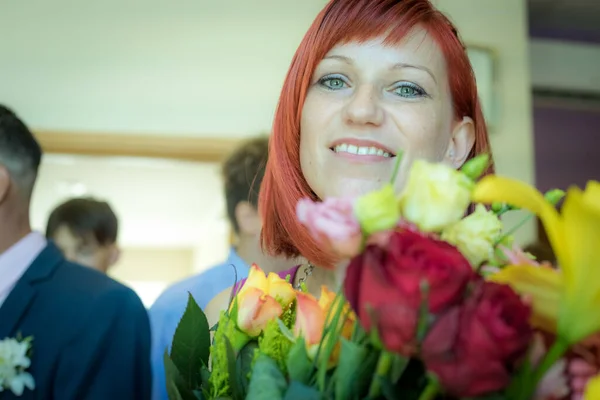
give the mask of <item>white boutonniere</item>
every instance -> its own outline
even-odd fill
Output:
[[[5,390],[11,390],[17,396],[21,396],[26,388],[33,390],[35,387],[34,377],[25,370],[30,366],[31,362],[29,357],[31,349],[31,344],[32,338],[26,338],[22,340],[18,340],[13,338],[7,338],[0,341],[0,394]]]

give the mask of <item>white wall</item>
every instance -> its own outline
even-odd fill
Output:
[[[467,45],[475,45],[488,48],[495,52],[497,64],[496,81],[495,127],[491,134],[492,145],[498,173],[518,178],[530,183],[534,183],[534,158],[532,124],[531,84],[530,80],[526,0],[439,0],[435,3],[449,15],[458,28]],[[525,243],[533,239],[536,233],[535,225],[531,223],[520,230],[516,238]],[[523,217],[519,215],[505,219],[510,227]]]
[[[181,0],[174,2],[165,0],[81,2],[65,0],[15,0],[0,3],[0,102],[11,104],[34,128],[112,132],[130,132],[211,136],[219,135],[242,136],[269,129],[279,90],[295,49],[313,19],[326,2],[322,0],[261,0],[245,1]],[[491,48],[497,55],[497,88],[499,119],[492,140],[499,172],[533,182],[533,157],[525,0],[439,0],[439,6],[455,20],[467,44]],[[527,239],[533,236],[533,226],[529,225],[521,237]]]

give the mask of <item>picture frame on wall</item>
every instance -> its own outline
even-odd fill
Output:
[[[487,123],[489,130],[493,130],[498,120],[498,114],[496,96],[497,98],[496,85],[496,55],[494,51],[488,48],[474,45],[467,45],[467,53],[473,68],[476,78],[478,91],[483,113]]]

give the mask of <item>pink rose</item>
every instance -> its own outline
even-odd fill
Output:
[[[311,235],[318,241],[342,258],[351,258],[355,256],[360,252],[363,238],[360,225],[354,214],[354,201],[346,198],[328,198],[321,202],[314,202],[309,199],[302,199],[297,203],[296,212],[298,219],[303,225],[307,227]]]

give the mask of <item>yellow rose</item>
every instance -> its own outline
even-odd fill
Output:
[[[368,235],[378,232],[394,228],[400,220],[400,212],[398,204],[398,200],[391,185],[387,184],[382,189],[367,194],[361,197],[356,201],[355,208],[355,215],[359,222],[364,233]]]
[[[416,160],[412,166],[406,188],[401,196],[400,203],[402,216],[419,227],[424,232],[438,232],[460,220],[464,215],[471,201],[471,193],[474,186],[473,181],[461,172],[441,163],[431,163],[421,160]]]
[[[240,330],[252,337],[258,336],[270,321],[280,316],[285,308],[295,299],[296,294],[291,284],[280,278],[277,274],[271,273],[267,276],[257,265],[252,265],[248,278],[236,296],[236,300],[238,307],[238,312],[236,324]]]
[[[487,210],[483,205],[479,204],[476,208],[475,212],[444,230],[441,236],[442,240],[446,241],[456,246],[475,268],[483,262],[489,260],[493,255],[495,241],[499,239],[502,231],[502,223],[495,213]]]

